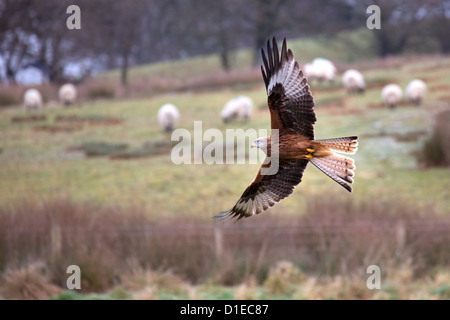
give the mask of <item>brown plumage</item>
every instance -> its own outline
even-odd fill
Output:
[[[314,100],[307,82],[291,50],[287,48],[285,38],[280,53],[274,37],[272,48],[267,41],[267,56],[262,48],[263,65],[261,70],[268,96],[268,103],[271,119],[271,136],[257,139],[253,144],[265,151],[270,162],[265,161],[254,180],[249,185],[235,205],[229,210],[215,217],[220,219],[231,218],[239,219],[260,213],[274,205],[291,194],[295,186],[300,183],[306,166],[310,162],[350,192],[352,191],[350,185],[353,181],[355,165],[352,159],[335,153],[355,153],[357,149],[357,136],[330,139],[314,140],[314,125],[316,121],[316,116],[314,110]],[[262,174],[262,170],[272,165],[278,166],[278,171],[274,174]]]

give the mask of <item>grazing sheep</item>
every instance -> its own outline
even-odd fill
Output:
[[[313,63],[315,75],[320,81],[322,81],[326,80],[331,82],[334,81],[336,74],[337,70],[333,63],[329,60],[324,58],[317,58],[313,60]]]
[[[401,87],[396,84],[389,84],[384,87],[383,88],[381,94],[383,102],[388,105],[391,109],[395,107],[401,100],[403,96],[403,93]]]
[[[412,101],[416,105],[420,105],[427,92],[427,87],[424,81],[423,81],[419,79],[415,79],[410,82],[407,86],[405,90],[405,93],[408,100]]]
[[[238,118],[243,120],[247,120],[251,117],[253,105],[253,101],[249,97],[243,96],[238,97],[234,98],[227,102],[221,112],[221,116],[224,123],[234,120]]]
[[[309,81],[313,81],[315,79],[321,82],[326,81],[333,82],[335,78],[337,70],[333,63],[329,60],[324,58],[315,58],[312,63],[308,63],[303,66],[303,72],[305,76]]]
[[[349,69],[344,73],[342,77],[342,81],[349,94],[356,93],[363,93],[365,89],[365,81],[363,75],[358,71],[354,69]]]
[[[42,108],[43,104],[43,101],[42,96],[38,90],[33,88],[31,88],[26,91],[24,95],[24,104],[27,109],[38,109]]]
[[[314,67],[312,63],[307,63],[303,66],[302,70],[304,75],[307,79],[312,81],[313,80],[315,76],[314,71]]]
[[[175,105],[168,103],[160,107],[157,117],[158,117],[158,121],[162,128],[165,132],[171,132],[178,121],[180,117],[179,111],[178,110],[175,106]]]
[[[74,104],[77,96],[77,91],[76,87],[73,84],[69,83],[65,83],[67,84],[62,85],[59,90],[59,98],[60,102],[67,106]]]

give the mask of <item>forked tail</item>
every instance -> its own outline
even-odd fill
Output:
[[[350,154],[354,154],[357,150],[358,143],[357,141],[358,137],[356,136],[352,136],[350,137],[346,137],[329,139],[315,140],[316,142],[320,142],[320,144],[334,151],[346,153]]]
[[[323,172],[350,192],[353,191],[349,184],[353,183],[353,179],[355,167],[354,160],[348,157],[335,153],[336,152],[354,154],[357,150],[358,143],[356,135],[351,137],[337,138],[333,139],[315,140],[315,142],[319,142],[323,146],[334,152],[325,156],[313,156],[310,160],[310,162]]]

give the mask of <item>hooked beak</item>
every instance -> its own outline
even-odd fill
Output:
[[[251,145],[251,148],[256,148],[257,146],[257,145],[254,141]]]

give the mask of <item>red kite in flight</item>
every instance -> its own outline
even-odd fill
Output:
[[[283,42],[280,55],[276,41],[274,37],[272,49],[268,40],[267,47],[267,58],[263,49],[261,50],[264,65],[261,69],[268,97],[268,104],[271,120],[271,136],[256,139],[252,146],[263,149],[271,163],[265,161],[255,178],[246,189],[233,208],[215,217],[220,219],[233,218],[239,219],[260,213],[289,196],[293,191],[294,187],[300,183],[306,166],[310,162],[323,172],[350,192],[352,191],[350,185],[353,181],[355,165],[353,159],[337,154],[336,152],[352,154],[357,151],[357,136],[329,139],[315,140],[313,126],[316,121],[314,109],[314,100],[308,84],[298,63],[294,58],[291,50],[286,48],[286,38]],[[274,174],[262,174],[262,169],[266,169],[276,163],[279,170]]]

